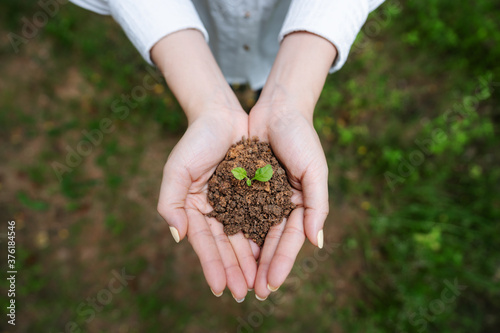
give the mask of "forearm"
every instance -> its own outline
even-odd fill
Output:
[[[284,38],[272,69],[263,91],[260,99],[265,103],[278,104],[284,101],[293,101],[294,105],[300,110],[306,113],[306,117],[312,117],[312,113],[323,88],[326,77],[336,57],[337,53],[335,46],[325,39],[319,36],[306,32],[296,32],[288,35]]]
[[[176,32],[166,36],[153,46],[151,53],[152,59],[163,74],[167,83],[179,102],[190,122],[197,118],[201,113],[205,111],[208,104],[212,106],[219,106],[221,110],[238,109],[238,102],[217,64],[202,34],[198,30],[188,29]]]

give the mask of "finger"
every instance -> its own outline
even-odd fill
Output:
[[[320,248],[323,248],[323,226],[329,211],[328,192],[328,168],[323,154],[322,161],[310,165],[303,176],[301,182],[303,193],[303,203],[305,208],[304,215],[304,221],[305,233],[310,242]]]
[[[224,265],[217,246],[210,229],[203,215],[197,211],[190,209],[186,211],[189,219],[189,227],[187,231],[188,239],[199,258],[206,280],[212,291],[216,296],[220,296],[225,288],[226,284],[226,277]]]
[[[292,269],[298,254],[305,240],[303,217],[304,209],[302,208],[298,208],[293,211],[288,219],[284,230],[276,250],[270,264],[267,276],[268,283],[271,289],[276,289],[281,286]]]
[[[238,261],[241,269],[245,278],[247,285],[247,289],[253,289],[257,268],[256,260],[252,251],[251,245],[245,237],[241,231],[236,234],[228,237]]]
[[[271,227],[266,237],[264,245],[261,251],[261,253],[257,273],[254,286],[255,294],[258,300],[262,300],[266,299],[271,292],[268,288],[268,283],[267,279],[269,267],[270,264],[277,247],[285,226],[285,219],[283,222],[278,225]]]
[[[240,303],[245,299],[248,289],[245,277],[240,267],[236,256],[228,238],[223,231],[223,225],[213,218],[206,218],[209,225],[223,263],[226,277],[227,285],[235,299]]]
[[[184,167],[180,167],[174,162],[175,158],[175,151],[173,151],[164,168],[157,210],[170,226],[170,230],[175,241],[178,242],[184,238],[187,232],[187,217],[185,211],[185,201],[192,181],[190,176]]]

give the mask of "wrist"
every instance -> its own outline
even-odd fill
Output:
[[[267,115],[271,117],[281,117],[285,116],[285,113],[296,113],[308,118],[312,118],[316,102],[313,95],[307,90],[298,91],[285,84],[275,82],[272,84],[266,84],[266,88],[262,93],[257,102],[255,108],[261,110],[266,110]]]
[[[212,86],[210,90],[205,91],[191,100],[181,104],[182,108],[188,119],[188,123],[190,124],[199,118],[208,116],[223,119],[228,119],[232,117],[236,114],[242,113],[246,114],[243,110],[233,91],[226,82],[226,86]]]
[[[185,113],[190,123],[197,119],[206,112],[212,112],[223,113],[238,109],[239,104],[231,89],[218,66],[201,32],[193,29],[186,29],[167,35],[154,45],[151,51],[151,57],[162,73],[170,89],[174,94]]]
[[[335,46],[325,39],[317,35],[306,32],[295,32],[286,36],[283,41],[268,79],[263,89],[259,102],[270,105],[278,106],[284,104],[293,105],[302,112],[304,116],[311,117],[320,94],[323,88],[326,77],[336,57],[337,53]]]

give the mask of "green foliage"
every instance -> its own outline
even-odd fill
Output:
[[[25,192],[22,191],[17,194],[17,197],[21,204],[25,206],[27,208],[31,210],[38,211],[44,211],[48,209],[49,207],[48,203],[43,201],[30,198]]]
[[[244,180],[242,179],[247,178],[247,173],[245,169],[240,167],[238,167],[231,170],[231,171],[235,178],[239,180]]]
[[[271,179],[273,174],[273,170],[271,165],[267,164],[267,165],[263,167],[256,170],[255,175],[252,179],[248,178],[246,170],[244,168],[238,167],[231,170],[232,173],[236,179],[241,180],[245,179],[246,177],[246,184],[251,187],[251,180],[257,180],[261,182],[265,182],[270,180]]]
[[[273,170],[271,165],[267,164],[267,165],[263,167],[256,170],[255,175],[252,179],[253,180],[257,180],[261,182],[265,182],[270,180],[272,178],[273,174]]]
[[[446,61],[441,64],[447,67],[462,66],[467,66],[474,72],[498,67],[500,37],[500,33],[498,17],[500,11],[497,2],[485,0],[472,2],[458,2],[451,0],[433,0],[424,2],[416,0],[412,0],[403,3],[405,19],[398,23],[395,28],[399,31],[402,29],[404,41],[415,47],[423,48],[441,56],[446,56]],[[453,58],[454,62],[448,61]]]
[[[125,225],[122,220],[121,222],[116,216],[112,215],[108,215],[110,216],[107,216],[105,221],[105,225],[108,230],[112,232],[113,235],[117,236],[121,234],[125,228]]]
[[[354,234],[364,251],[366,266],[359,286],[364,296],[342,322],[347,332],[480,332],[495,331],[500,322],[495,319],[500,307],[499,267],[500,247],[494,235],[500,234],[500,166],[498,122],[500,63],[499,23],[500,9],[494,2],[482,1],[467,4],[448,0],[424,1],[399,2],[402,12],[391,19],[378,36],[363,36],[365,46],[372,42],[372,51],[368,48],[350,57],[347,68],[339,72],[336,80],[328,79],[317,108],[314,123],[324,144],[332,173],[329,186],[333,200],[345,200],[360,207],[358,200],[368,200],[369,227],[361,226]],[[455,280],[468,288],[441,312],[432,312],[445,286],[443,280]],[[433,320],[425,320],[419,313],[425,308]],[[377,13],[373,13],[370,20],[377,22]],[[393,177],[388,179],[383,176],[389,172]],[[388,1],[383,7],[399,1]],[[351,83],[353,79],[364,84]]]

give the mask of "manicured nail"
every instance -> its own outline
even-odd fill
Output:
[[[268,283],[267,286],[268,290],[271,290],[269,291],[274,292],[278,290],[279,288],[279,286],[274,288],[275,287],[271,287]]]
[[[322,249],[324,244],[324,236],[323,229],[322,229],[318,232],[317,237],[318,248]]]
[[[232,294],[233,297],[237,303],[242,303],[245,299],[245,297],[244,297],[241,299],[240,300],[236,299],[236,297]]]
[[[178,230],[174,227],[170,226],[169,228],[171,232],[172,236],[177,244],[178,242],[179,244],[180,238]]]
[[[267,297],[263,298],[260,298],[256,293],[255,295],[256,299],[260,301],[264,301],[268,298]]]
[[[216,294],[210,287],[210,289],[214,296],[219,297],[221,297],[223,295],[223,291],[220,292],[222,293]]]
[[[247,290],[250,292],[251,291],[253,291],[253,288],[248,288]]]

